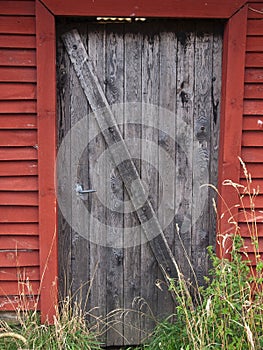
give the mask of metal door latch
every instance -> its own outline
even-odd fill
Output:
[[[96,190],[92,189],[84,190],[82,185],[80,184],[76,184],[76,192],[81,195],[83,194],[87,194],[96,192]]]

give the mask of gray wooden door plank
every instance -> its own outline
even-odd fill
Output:
[[[129,152],[118,127],[115,122],[114,116],[97,78],[93,71],[89,58],[77,30],[74,30],[63,35],[62,38],[86,96],[95,115],[106,142],[110,149],[113,144],[117,142],[122,144],[122,155],[117,152],[110,152],[115,164],[119,171],[131,199],[136,210],[137,214],[156,259],[164,274],[165,279],[169,275],[173,277],[177,276],[176,263],[174,257],[167,243],[162,230],[150,201],[147,199],[141,209],[140,204],[145,196],[145,191],[137,170],[130,156]],[[137,180],[137,187],[136,192],[132,191],[131,186],[133,181]],[[120,162],[125,159],[127,163]],[[154,233],[156,238],[152,239]]]

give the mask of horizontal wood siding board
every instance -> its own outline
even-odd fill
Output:
[[[241,156],[243,161],[246,163],[248,162],[263,163],[263,146],[261,147],[242,147],[242,151]],[[263,178],[263,175],[262,176]]]
[[[36,146],[32,146],[30,147],[0,147],[0,159],[3,160],[37,160],[37,151]],[[19,132],[18,135],[19,137]]]
[[[258,223],[256,226],[256,231],[254,227],[246,223],[239,223],[240,231],[241,236],[244,237],[251,237],[253,234],[259,237],[263,237],[263,225],[262,223]]]
[[[6,268],[1,267],[0,270],[0,284],[1,282],[2,281],[27,281],[25,280],[34,281],[39,281],[40,279],[39,267],[35,266],[37,267],[4,267]]]
[[[7,177],[0,177],[0,191],[15,191],[13,192],[22,191],[37,191],[38,189],[38,180],[37,176],[11,176]]]
[[[250,19],[248,20],[247,29],[247,34],[249,35],[258,36],[262,36],[263,34],[263,32],[262,19]]]
[[[8,251],[0,251],[0,266],[3,267],[11,267],[24,266],[24,267],[28,266],[32,267],[33,266],[39,266],[39,252],[34,250],[30,251],[16,251],[10,250]],[[11,294],[13,293],[8,293]]]
[[[251,200],[250,196],[246,195],[242,198],[241,208],[242,207],[243,207],[247,209],[252,208],[253,208],[253,204],[257,209],[263,209],[263,195],[261,195],[259,194],[252,199],[254,200]]]
[[[253,162],[255,163],[247,163],[246,166],[248,171],[252,176],[253,179],[261,179],[263,177],[262,172],[262,165],[261,163],[257,163]],[[245,177],[243,170],[241,168],[240,173],[240,179],[244,179]]]
[[[56,68],[55,64],[56,60],[56,46],[55,19],[40,1],[36,0],[36,18],[37,60],[38,64],[37,71],[37,92],[38,98],[37,102],[38,122],[39,169],[39,222],[40,252],[40,272],[42,280],[42,284],[40,300],[41,304],[41,318],[42,322],[48,321],[50,323],[54,322],[53,316],[56,312],[56,307],[58,300],[58,288],[57,284],[58,274],[57,230],[57,207],[55,189],[55,176],[54,172],[56,160]]]
[[[94,1],[90,0],[84,2],[81,0],[44,0],[43,2],[51,12],[56,15],[87,16],[103,16],[134,17],[165,17],[214,18],[229,18],[247,1],[241,0],[233,0],[209,1],[183,0],[174,0],[154,1],[146,0],[139,3],[135,0],[128,1],[116,0],[113,1],[101,0]]]
[[[3,100],[31,100],[36,98],[36,85],[32,83],[13,83],[9,82],[11,83],[0,83],[0,98]]]
[[[37,162],[35,161],[0,161],[0,176],[15,176],[19,175],[21,176],[28,175],[37,175],[38,173],[37,166]]]
[[[27,16],[34,15],[35,13],[35,5],[33,1],[8,1],[2,0],[1,3],[1,15],[29,15]]]
[[[15,206],[0,206],[1,213],[0,222],[3,223],[27,223],[25,222],[31,223],[35,222],[36,224],[38,221],[38,208],[34,206],[35,207]]]
[[[22,16],[0,16],[0,33],[5,34],[35,34],[35,19],[34,17]]]
[[[263,37],[261,36],[248,36],[247,40],[247,44],[246,48],[247,52],[263,52]]]
[[[17,113],[21,114],[28,113],[33,114],[31,113],[36,113],[36,101],[34,100],[30,100],[26,101],[22,100],[6,101],[8,100],[2,101],[0,99],[0,113],[10,113],[12,114]]]
[[[17,235],[19,236],[12,235],[14,236],[4,235],[0,235],[0,244],[1,250],[38,250],[39,248],[39,240],[38,236],[25,236]]]
[[[249,189],[250,193],[253,193],[255,191],[259,191],[260,194],[263,194],[263,178],[261,179],[253,179],[252,183],[248,183],[247,179],[241,179],[240,184],[244,186],[248,189]]]
[[[0,47],[3,48],[15,48],[28,49],[26,48],[34,49],[36,46],[36,40],[35,35],[26,35],[6,34],[0,34]]]
[[[254,210],[255,211],[247,210],[242,210],[240,209],[238,213],[237,220],[239,224],[245,224],[245,223],[250,225],[256,222],[258,224],[263,224],[263,211],[258,209]]]
[[[30,114],[21,115],[21,114],[15,115],[17,114],[11,115],[13,114],[0,114],[0,129],[10,129],[8,130],[15,129],[36,129],[37,127],[37,119],[35,114],[30,115]]]
[[[249,3],[249,7],[248,16],[249,19],[262,19],[262,14],[260,12],[262,12],[263,14],[263,6],[262,2],[257,3],[255,2],[251,2],[253,3]]]
[[[260,131],[263,130],[263,116],[256,116],[244,115],[243,120],[243,130],[256,130]]]
[[[29,222],[30,223],[0,223],[0,235],[10,235],[8,236],[17,235],[23,235],[21,236],[30,235],[37,235],[38,233],[38,224]]]
[[[37,281],[25,281],[27,282],[19,281],[1,281],[0,286],[0,294],[1,296],[10,295],[38,295],[39,291],[39,282]]]
[[[261,131],[245,131],[243,132],[242,141],[242,146],[252,146],[263,147],[263,132]]]
[[[16,205],[25,206],[38,206],[38,192],[34,191],[24,191],[18,192],[4,191],[0,191],[0,206],[12,206]]]
[[[0,67],[0,82],[18,82],[22,83],[31,82],[36,82],[36,68],[34,67],[11,67],[3,66],[5,67]]]
[[[0,52],[0,65],[5,66],[25,66],[32,67],[36,66],[36,54],[34,49],[2,49],[1,47]]]
[[[245,84],[244,97],[247,99],[263,99],[263,84]]]
[[[0,309],[2,310],[9,311],[13,311],[32,310],[36,311],[40,309],[40,304],[38,300],[38,297],[26,296],[13,296],[8,295],[4,296],[0,296]]]
[[[245,100],[244,103],[244,114],[247,115],[257,115],[262,116],[263,106],[263,100]]]
[[[5,146],[33,146],[37,145],[37,131],[35,130],[0,130],[0,147]]]
[[[263,53],[257,53],[259,52],[254,53],[250,53],[250,52],[246,54],[246,67],[261,68],[263,67]]]
[[[245,73],[245,83],[263,83],[263,68],[246,68]]]

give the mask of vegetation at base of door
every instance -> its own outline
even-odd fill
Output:
[[[91,330],[86,322],[85,316],[80,307],[77,303],[73,303],[69,297],[60,303],[60,310],[54,318],[54,325],[50,326],[41,324],[37,312],[22,311],[18,313],[19,325],[10,325],[2,321],[0,323],[0,349],[11,350],[41,350],[97,350],[101,349],[100,344],[97,340],[96,332]]]
[[[231,239],[231,248],[230,259],[219,259],[210,246],[208,250],[212,265],[209,276],[205,278],[206,287],[198,287],[193,293],[193,288],[180,273],[178,281],[170,280],[170,290],[176,295],[176,309],[175,313],[157,325],[148,343],[137,349],[162,350],[197,350],[214,349],[237,350],[256,350],[263,349],[263,262],[259,247],[257,216],[255,208],[255,199],[260,189],[253,189],[251,177],[241,160],[247,180],[247,185],[245,186],[228,181],[224,184],[233,186],[239,194],[240,202],[239,208],[244,211],[244,216],[248,219],[246,224],[249,237],[244,241],[240,236],[240,228],[230,213],[230,222],[233,226],[233,233],[227,237]],[[247,247],[248,243],[252,247],[254,263],[252,267],[248,260]],[[249,198],[250,208],[246,209],[244,202],[245,198]],[[227,241],[223,240],[220,244],[224,245]]]

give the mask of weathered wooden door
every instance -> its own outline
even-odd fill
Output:
[[[99,317],[102,329],[107,322],[109,329],[105,338],[107,345],[138,344],[154,325],[155,320],[173,312],[174,305],[164,280],[155,247],[160,237],[157,232],[152,232],[151,240],[145,233],[137,214],[149,200],[175,260],[186,277],[192,280],[192,273],[187,257],[192,261],[197,278],[200,283],[208,267],[206,247],[215,243],[215,217],[212,206],[212,199],[215,195],[203,184],[217,184],[217,164],[218,154],[222,41],[222,26],[221,22],[201,21],[149,20],[130,23],[100,23],[94,20],[60,19],[58,23],[58,41],[57,69],[58,81],[58,166],[59,238],[60,289],[63,295],[70,293],[82,299],[82,305],[94,315]],[[92,69],[108,102],[131,158],[136,167],[141,180],[135,179],[131,185],[131,191],[127,191],[123,177],[128,176],[129,166],[122,151],[123,145],[118,138],[111,144],[105,143],[105,132],[114,133],[115,124],[104,129],[99,126],[88,99],[83,90],[60,35],[77,28],[92,64]],[[135,208],[132,198],[142,183],[144,191],[139,207]],[[84,193],[80,191],[93,189],[97,192]]]

